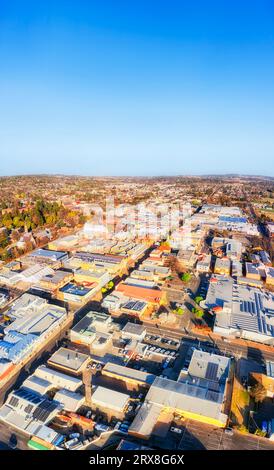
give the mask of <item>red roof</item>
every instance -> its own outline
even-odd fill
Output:
[[[223,310],[224,309],[220,306],[215,306],[215,308],[214,306],[212,310],[215,312],[218,312]]]
[[[138,299],[144,300],[148,302],[160,302],[160,301],[162,297],[162,291],[160,290],[141,287],[128,285],[129,284],[120,283],[117,287],[117,291],[122,293],[126,296]]]

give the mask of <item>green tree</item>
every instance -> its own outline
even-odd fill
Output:
[[[10,214],[4,214],[3,218],[2,219],[2,225],[6,227],[9,230],[13,229],[12,228],[13,222],[12,218]]]
[[[13,224],[14,228],[18,228],[24,226],[24,221],[19,217],[21,216],[15,216],[13,219]]]
[[[182,281],[185,282],[189,282],[192,276],[191,273],[187,272],[183,274],[181,278]]]
[[[195,315],[198,318],[202,318],[204,315],[204,311],[201,310],[195,307],[192,310],[192,311]]]

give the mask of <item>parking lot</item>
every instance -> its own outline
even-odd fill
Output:
[[[178,450],[274,450],[274,442],[270,441],[267,439],[252,435],[246,435],[234,430],[230,431],[207,424],[192,420],[186,418],[186,420],[174,422],[175,427],[181,429],[181,433],[174,437],[174,432],[169,431],[169,436],[173,433],[172,440],[176,439],[178,443]]]
[[[151,373],[165,377],[169,377],[170,373],[177,361],[180,355],[180,340],[171,339],[170,337],[153,334],[147,334],[144,341],[146,347],[143,355],[136,355],[128,362],[128,366],[141,371]]]

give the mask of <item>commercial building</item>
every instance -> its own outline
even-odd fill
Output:
[[[33,314],[37,314],[37,312],[43,309],[46,304],[47,306],[47,300],[44,299],[38,296],[33,295],[28,293],[24,293],[14,301],[9,309],[6,313],[6,316],[13,320],[18,319],[16,318],[21,318],[27,315],[31,312],[33,312]]]
[[[66,284],[73,279],[73,274],[69,272],[65,271],[58,270],[51,273],[53,274],[48,274],[44,276],[40,279],[40,283],[39,283],[42,289],[51,292],[55,292]]]
[[[16,270],[15,269],[7,268],[7,266],[0,270],[0,284],[5,284],[11,286],[15,285],[21,282],[25,283],[29,285],[33,285],[38,284],[41,279],[45,276],[54,274],[54,270],[49,266],[45,265],[41,263],[33,263],[33,264],[21,266]]]
[[[47,380],[41,378],[36,376],[34,373],[33,375],[29,376],[23,383],[22,385],[23,387],[33,391],[34,392],[41,395],[45,395],[51,390],[54,388],[53,384]]]
[[[238,240],[229,239],[226,244],[226,255],[229,259],[234,260],[238,260],[241,258],[242,250],[242,246],[241,242],[237,241]]]
[[[115,330],[116,326],[113,322],[111,316],[102,312],[94,312],[90,311],[70,330],[70,340],[75,343],[90,345],[92,344],[98,335],[105,334],[109,335]]]
[[[70,282],[58,290],[57,297],[62,300],[65,301],[77,304],[85,304],[95,296],[101,291],[101,286],[95,283],[90,286],[88,286],[74,282]]]
[[[129,389],[137,389],[140,387],[149,387],[153,382],[155,378],[155,375],[145,372],[128,367],[108,362],[102,370],[102,374],[117,380],[125,382]]]
[[[261,274],[260,265],[254,264],[255,263],[246,262],[245,265],[246,273],[246,277],[250,279],[261,280]]]
[[[216,260],[214,268],[214,273],[217,274],[225,275],[229,276],[230,274],[231,267],[231,263],[230,259],[226,258],[216,258]]]
[[[188,370],[185,374],[181,374],[177,382],[169,379],[156,377],[147,395],[144,403],[140,409],[129,429],[129,433],[141,438],[149,438],[163,410],[178,414],[185,418],[189,418],[206,423],[221,427],[225,427],[228,419],[226,403],[227,379],[228,381],[230,370],[230,359],[225,357],[202,352],[197,350],[193,354]]]
[[[82,384],[82,380],[79,379],[60,372],[45,366],[41,364],[35,371],[36,376],[45,380],[52,383],[55,388],[63,389],[64,388],[70,391],[75,392]]]
[[[156,288],[157,290],[157,284],[152,280],[145,280],[141,279],[133,278],[130,276],[124,280],[124,284],[131,286],[142,287],[151,289]]]
[[[106,413],[109,417],[114,416],[119,417],[123,416],[128,406],[130,398],[128,394],[123,393],[100,386],[98,386],[92,395],[92,407],[99,410],[104,413]]]
[[[102,269],[107,271],[113,276],[126,274],[127,272],[128,256],[122,256],[106,254],[94,253],[81,252],[77,252],[71,260],[70,258],[70,264],[73,265],[82,267],[84,269],[93,269],[98,270]]]
[[[211,262],[211,255],[209,254],[203,254],[198,257],[198,260],[196,266],[196,271],[199,273],[206,272],[206,273],[210,272]]]
[[[232,277],[242,277],[243,275],[243,266],[241,262],[237,260],[233,260],[232,263],[231,267],[231,271]]]
[[[84,403],[85,399],[84,395],[64,389],[59,389],[61,390],[58,390],[54,397],[55,401],[59,402],[64,409],[68,411],[76,412]]]
[[[62,322],[66,317],[66,310],[63,308],[56,305],[46,303],[43,307],[36,311],[28,310],[25,315],[18,318],[9,325],[4,328],[5,335],[16,332],[26,335],[31,334],[37,337],[49,337],[50,331],[59,327]]]
[[[196,255],[194,250],[190,249],[191,250],[180,250],[178,253],[177,257],[178,261],[182,268],[193,269],[197,260],[197,255]]]
[[[274,286],[274,268],[270,267],[266,267],[265,271],[266,275],[266,284],[270,286]]]
[[[58,251],[49,250],[45,249],[39,248],[24,257],[24,262],[26,262],[26,264],[31,263],[37,263],[46,264],[56,269],[60,267],[64,261],[65,262],[68,258],[68,252]]]
[[[121,292],[125,297],[146,301],[152,304],[161,304],[165,302],[165,293],[159,289],[154,289],[135,286],[129,285],[125,283],[121,282],[116,289],[117,292]]]
[[[153,281],[157,283],[162,283],[170,274],[170,268],[163,266],[159,266],[156,264],[144,265],[146,264],[142,263],[139,268],[140,269],[133,270],[130,277],[133,278],[144,280]]]
[[[259,256],[260,258],[262,263],[266,266],[267,266],[271,267],[272,265],[271,259],[268,253],[267,252],[262,250],[263,251],[259,251]]]
[[[240,337],[254,341],[272,345],[274,344],[274,296],[272,293],[253,287],[237,283],[230,278],[224,278],[220,276],[211,280],[205,301],[200,304],[216,314],[214,326],[214,332],[224,336]]]
[[[49,250],[60,251],[71,251],[75,249],[75,248],[78,244],[80,240],[79,234],[72,234],[74,235],[69,235],[49,242],[48,245]]]
[[[33,425],[40,425],[48,423],[60,412],[62,408],[59,402],[47,398],[27,388],[22,387],[10,393],[6,402],[0,409],[0,419],[16,429],[22,430],[28,433],[32,434]]]
[[[147,328],[142,325],[130,322],[127,322],[123,329],[122,328],[121,334],[122,338],[128,339],[127,338],[138,341],[143,341],[146,335],[146,329]]]
[[[16,300],[8,311],[6,315],[12,321],[9,325],[4,327],[4,336],[0,343],[0,358],[1,362],[0,373],[4,374],[11,364],[17,364],[25,357],[31,354],[34,347],[41,345],[51,337],[53,333],[59,329],[67,317],[66,310],[61,307],[47,303],[47,301],[38,297],[29,294],[25,294]]]
[[[76,283],[82,284],[87,286],[89,285],[96,284],[101,288],[105,286],[111,279],[110,274],[106,271],[100,270],[98,271],[94,270],[90,270],[78,268],[74,272],[74,279]]]
[[[41,279],[45,276],[50,275],[54,275],[54,270],[49,266],[40,263],[36,263],[26,268],[21,270],[20,275],[20,281],[22,281],[26,283],[31,285],[35,285],[38,284]]]
[[[225,254],[227,258],[231,259],[232,260],[239,260],[241,256],[242,252],[242,244],[240,241],[228,238],[216,237],[214,237],[211,243],[212,248],[216,253],[221,252]]]
[[[128,298],[121,293],[116,291],[113,292],[115,293],[110,294],[105,297],[104,298],[102,302],[102,306],[110,312],[118,312],[120,309],[121,305],[129,300]]]
[[[67,348],[61,347],[53,354],[47,362],[49,366],[66,372],[73,375],[80,375],[87,366],[91,358],[86,354],[81,353],[77,351]]]
[[[0,271],[0,284],[5,285],[12,286],[18,283],[21,279],[20,272],[17,272],[7,268],[5,265]]]
[[[237,279],[237,283],[243,285],[255,287],[262,289],[264,286],[264,285],[263,281],[255,279],[244,277],[238,277]]]
[[[149,305],[149,303],[144,301],[134,300],[127,300],[122,303],[121,303],[119,308],[121,313],[123,314],[124,313],[130,316],[131,317],[135,317],[139,318],[143,316],[148,309]]]

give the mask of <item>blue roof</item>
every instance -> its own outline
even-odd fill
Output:
[[[51,259],[56,260],[60,259],[64,257],[67,257],[67,252],[58,251],[42,249],[40,248],[31,253],[31,256],[38,257],[43,257]]]
[[[86,295],[92,289],[77,285],[73,283],[69,283],[60,289],[60,291],[68,294],[77,295],[82,297]]]
[[[246,223],[247,221],[247,219],[243,217],[236,217],[224,216],[220,216],[219,219],[219,221],[223,222],[234,223]]]

